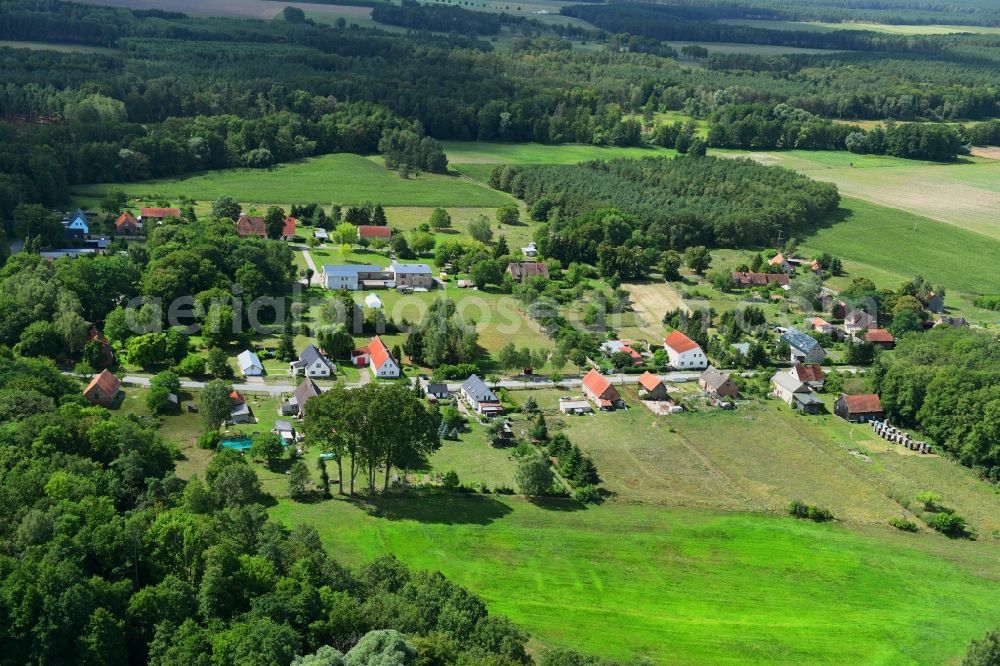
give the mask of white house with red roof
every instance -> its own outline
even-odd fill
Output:
[[[702,348],[694,341],[680,331],[673,331],[665,338],[664,347],[668,354],[670,365],[676,369],[705,369],[708,365],[708,360]]]
[[[399,378],[402,372],[399,365],[381,340],[379,336],[375,336],[368,345],[352,352],[352,360],[356,366],[363,365],[362,359],[367,359],[369,367],[375,376],[381,378]]]
[[[612,410],[625,405],[617,390],[611,383],[610,379],[593,368],[582,380],[582,388],[584,393],[591,402],[600,409]]]

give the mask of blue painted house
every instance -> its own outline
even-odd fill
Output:
[[[89,226],[85,212],[78,208],[75,213],[63,222],[67,235],[74,236],[84,236],[89,234]]]

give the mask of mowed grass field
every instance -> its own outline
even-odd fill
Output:
[[[835,182],[843,195],[912,213],[943,222],[1000,240],[1000,218],[995,214],[1000,207],[1000,161],[969,156],[953,164],[933,163],[882,156],[858,155],[843,151],[801,151],[749,152],[750,157],[764,164],[786,166],[817,180]],[[723,154],[741,154],[725,150]]]
[[[240,202],[266,204],[286,204],[290,202],[314,202],[352,205],[367,201],[379,202],[384,206],[413,206],[496,207],[512,201],[510,197],[463,178],[455,176],[423,173],[418,177],[403,179],[395,172],[384,168],[379,157],[370,158],[353,154],[340,153],[321,156],[275,166],[269,169],[228,169],[181,177],[140,182],[79,186],[72,188],[73,196],[91,201],[98,200],[106,191],[119,189],[134,197],[162,196],[173,199],[180,195],[203,201],[211,201],[224,194],[234,197]]]
[[[94,46],[74,44],[28,41],[6,40],[0,40],[0,48],[5,48],[39,50],[47,50],[68,53],[82,53],[109,55],[118,53],[116,49]]]
[[[982,26],[947,25],[895,25],[866,22],[857,22],[835,23],[758,20],[751,19],[725,19],[718,22],[723,23],[749,26],[775,30],[816,31],[826,32],[838,30],[866,30],[891,34],[912,35],[925,35],[967,33],[982,34],[1000,34],[1000,27]]]
[[[657,663],[698,664],[930,664],[957,663],[969,640],[1000,622],[1000,565],[995,544],[950,541],[940,536],[799,522],[789,518],[614,503],[583,510],[568,501],[533,501],[492,495],[435,495],[415,498],[390,498],[366,504],[337,500],[302,505],[281,499],[270,513],[288,526],[302,522],[316,526],[329,550],[346,563],[357,564],[390,552],[414,567],[436,570],[483,596],[492,611],[505,614],[532,632],[534,650],[564,646],[607,657],[647,656]]]
[[[881,286],[885,284],[895,288],[898,282],[919,274],[936,284],[941,283],[951,290],[970,293],[995,293],[1000,291],[1000,240],[899,210],[844,196],[841,204],[842,214],[839,220],[801,238],[801,248],[805,253],[829,252],[844,259],[848,278],[855,274],[867,275]]]

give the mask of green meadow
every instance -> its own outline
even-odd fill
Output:
[[[231,196],[242,202],[286,204],[290,202],[336,202],[346,206],[372,200],[386,206],[437,206],[496,207],[512,201],[508,196],[457,176],[423,173],[419,176],[403,180],[396,172],[385,169],[377,157],[370,158],[354,154],[338,153],[277,165],[269,169],[227,169],[180,177],[131,183],[116,183],[73,187],[73,196],[92,202],[98,200],[106,191],[120,189],[132,197],[152,198],[154,194],[175,200],[180,194],[196,200],[210,201],[224,194]]]
[[[532,632],[534,649],[567,646],[607,657],[647,656],[657,663],[737,664],[760,662],[792,664],[939,664],[957,661],[969,640],[1000,621],[995,601],[1000,590],[1000,567],[995,544],[950,541],[938,535],[910,535],[885,529],[848,529],[835,524],[821,525],[787,518],[615,503],[585,509],[565,501],[533,501],[490,495],[434,495],[417,498],[387,498],[368,503],[337,500],[298,505],[281,499],[271,514],[287,524],[314,524],[332,553],[354,565],[391,552],[412,566],[440,571],[483,596],[493,611],[506,614]]]
[[[718,22],[723,23],[741,25],[777,30],[810,31],[828,32],[838,30],[866,30],[891,34],[910,35],[927,35],[964,33],[985,34],[1000,34],[1000,27],[963,25],[897,25],[866,22],[853,22],[835,23],[813,22],[780,21],[745,19],[725,19]]]
[[[840,219],[801,239],[801,248],[807,252],[831,252],[847,261],[846,267],[849,272],[869,274],[869,267],[874,270],[873,279],[895,276],[901,281],[919,274],[950,289],[971,293],[995,293],[1000,291],[1000,273],[997,269],[1000,255],[1000,240],[906,212],[843,196]]]

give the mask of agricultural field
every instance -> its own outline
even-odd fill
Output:
[[[0,40],[0,48],[24,49],[37,50],[46,50],[67,53],[80,53],[110,55],[119,52],[115,49],[95,46],[76,44],[41,42],[30,41]]]
[[[883,24],[867,22],[851,22],[837,23],[782,21],[743,19],[722,19],[719,23],[750,26],[775,30],[814,31],[826,32],[838,30],[866,30],[890,34],[909,35],[927,35],[964,33],[983,34],[1000,34],[1000,27],[955,25],[903,25]]]
[[[802,151],[748,152],[750,157],[764,164],[786,166],[817,180],[835,182],[842,194],[946,223],[1000,240],[1000,222],[994,212],[1000,205],[1000,161],[974,157],[962,158],[957,164],[941,164],[874,155],[860,155],[839,151]],[[718,151],[722,154],[747,154],[734,151]]]
[[[1000,583],[995,544],[952,542],[938,535],[905,534],[886,529],[814,524],[781,517],[613,503],[587,509],[559,500],[530,501],[493,495],[434,495],[353,502],[338,500],[298,505],[282,498],[270,513],[286,524],[314,524],[329,549],[350,564],[391,552],[414,567],[436,570],[481,595],[493,611],[504,613],[532,632],[534,649],[567,646],[610,658],[643,654],[657,663],[737,664],[751,660],[770,663],[892,663],[939,664],[957,660],[969,640],[1000,621],[995,599]]]
[[[679,52],[683,47],[694,45],[704,47],[711,54],[747,54],[765,56],[792,54],[827,54],[840,53],[840,50],[788,46],[738,43],[683,41],[664,42]]]
[[[133,183],[116,183],[73,187],[72,195],[79,201],[92,204],[110,190],[122,190],[132,197],[150,198],[156,195],[171,199],[183,195],[196,200],[211,201],[224,194],[231,196],[241,202],[261,204],[287,204],[291,202],[334,202],[344,205],[353,205],[368,201],[378,202],[385,206],[412,206],[497,207],[511,202],[510,197],[468,180],[454,176],[423,173],[418,177],[403,179],[398,174],[383,167],[380,158],[338,153],[277,165],[269,169],[228,169],[182,177]]]

